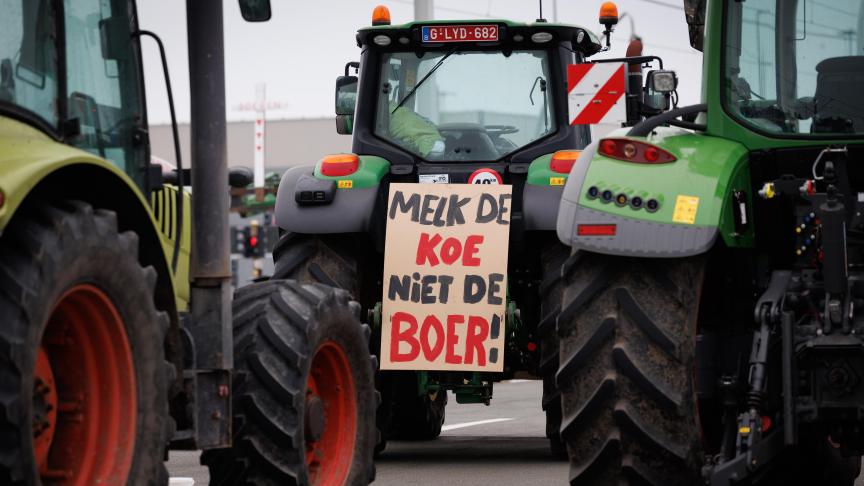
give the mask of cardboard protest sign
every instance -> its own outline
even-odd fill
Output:
[[[389,187],[383,290],[381,358],[381,369],[427,370],[503,371],[509,228],[512,205],[511,186],[499,185],[435,184],[394,184]]]

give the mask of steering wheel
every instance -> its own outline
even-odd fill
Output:
[[[509,125],[484,125],[484,128],[489,136],[499,136],[507,134],[517,133],[520,129],[515,126]]]

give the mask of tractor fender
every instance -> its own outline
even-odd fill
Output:
[[[139,261],[144,265],[152,265],[157,273],[156,303],[158,308],[168,313],[174,325],[178,325],[178,307],[185,306],[186,300],[175,291],[188,294],[188,283],[177,290],[167,254],[170,247],[158,230],[147,200],[130,178],[114,165],[89,153],[55,141],[43,133],[22,123],[0,116],[0,191],[3,201],[0,205],[0,236],[21,207],[29,201],[75,199],[87,202],[96,207],[116,212],[120,231],[134,230],[139,235]]]
[[[588,147],[574,165],[563,190],[556,227],[559,240],[573,248],[614,255],[659,258],[679,258],[708,252],[719,238],[729,247],[747,247],[753,244],[752,223],[744,230],[734,227],[734,211],[746,211],[746,221],[752,221],[752,204],[733,207],[733,193],[750,192],[749,173],[746,169],[747,150],[736,142],[677,129],[659,128],[648,138],[615,136],[653,145],[669,152],[676,158],[674,162],[662,164],[647,164],[616,160],[597,153],[597,141]],[[645,204],[650,198],[659,203],[656,211],[648,211]],[[630,203],[636,195],[643,201],[643,205],[636,209]],[[616,203],[618,194],[626,194],[628,203],[622,205]],[[602,193],[607,190],[614,195],[612,200],[603,200]],[[591,196],[590,188],[598,188],[601,196]]]
[[[300,205],[295,199],[295,187],[300,176],[314,177],[315,166],[301,166],[289,169],[282,177],[277,194],[275,209],[275,221],[281,229],[291,232],[311,234],[324,234],[365,232],[370,230],[375,207],[378,197],[380,185],[370,187],[337,189],[330,204],[314,205]]]

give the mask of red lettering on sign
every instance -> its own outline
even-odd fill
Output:
[[[475,351],[477,358],[477,364],[480,366],[486,366],[486,352],[483,343],[487,339],[489,331],[489,324],[485,318],[478,316],[470,316],[468,322],[468,327],[466,339],[465,360],[465,364],[472,364],[474,359]]]
[[[420,346],[417,340],[414,336],[417,331],[418,325],[414,316],[405,312],[395,312],[392,317],[390,355],[390,362],[406,362],[415,360],[418,356],[420,351]],[[410,351],[402,354],[399,350],[401,342],[405,342],[410,347]],[[403,322],[409,324],[406,330],[401,330],[401,326]]]
[[[478,245],[482,244],[484,237],[481,235],[471,235],[466,239],[463,258],[463,265],[471,267],[478,266],[480,265],[480,259],[473,256],[479,251]]]
[[[462,357],[455,354],[455,347],[458,342],[458,337],[456,334],[456,324],[464,324],[464,316],[460,315],[448,315],[447,320],[447,342],[445,358],[445,362],[449,364],[462,364]]]
[[[417,248],[415,263],[421,265],[428,263],[433,267],[442,262],[447,265],[451,265],[461,258],[463,266],[475,267],[480,265],[480,259],[474,256],[479,252],[478,246],[483,243],[484,239],[483,235],[473,235],[466,237],[464,247],[458,238],[447,238],[441,245],[440,249],[435,248],[442,242],[442,237],[437,233],[431,236],[427,233],[421,233]]]
[[[429,315],[424,320],[420,331],[421,337],[420,341],[424,356],[427,361],[435,361],[443,349],[445,342],[445,335],[443,326],[439,319],[433,315]],[[430,331],[434,330],[436,336],[434,347],[430,343]]]
[[[439,262],[434,250],[442,238],[439,234],[435,234],[430,240],[429,233],[422,233],[418,245],[417,249],[416,264],[420,265],[424,265],[427,260],[432,267],[436,266]]]
[[[457,260],[462,252],[462,247],[460,241],[454,238],[448,238],[441,247],[441,259],[444,264],[451,265]]]

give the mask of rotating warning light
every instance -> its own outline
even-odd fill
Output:
[[[372,16],[372,26],[383,25],[391,25],[391,18],[389,9],[383,5],[379,5],[374,8]]]
[[[359,157],[355,154],[336,154],[325,156],[320,163],[320,171],[322,175],[334,177],[351,175],[359,169]]]
[[[610,138],[601,140],[599,147],[599,151],[601,155],[618,160],[637,163],[648,164],[657,164],[670,163],[676,161],[676,157],[667,151],[653,145],[635,140],[625,139]]]
[[[616,25],[619,19],[617,5],[613,2],[605,2],[601,5],[599,19],[600,17],[600,23],[606,26]]]

